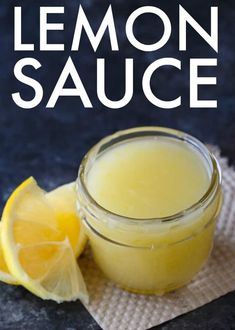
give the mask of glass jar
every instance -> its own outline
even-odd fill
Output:
[[[193,137],[182,132],[166,128],[156,127],[142,127],[121,131],[103,139],[90,150],[84,158],[80,166],[77,182],[77,199],[78,210],[86,229],[96,263],[107,277],[124,289],[137,293],[161,295],[165,293],[176,289],[188,283],[207,261],[212,248],[216,219],[220,211],[222,198],[221,187],[221,172],[217,160],[201,142]],[[164,137],[185,143],[199,153],[208,171],[210,178],[210,183],[207,191],[200,200],[190,207],[181,211],[174,215],[160,218],[142,219],[134,219],[115,214],[99,205],[91,196],[87,188],[87,179],[90,169],[96,160],[104,153],[108,152],[113,147],[122,143],[126,143],[135,139],[151,138]]]

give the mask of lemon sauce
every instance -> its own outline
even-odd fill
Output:
[[[221,203],[220,171],[214,156],[196,139],[181,132],[163,128],[155,128],[151,127],[123,131],[106,138],[96,145],[84,159],[81,166],[77,183],[79,211],[83,219],[93,252],[95,260],[105,275],[115,282],[119,286],[133,292],[160,295],[173,290],[189,282],[205,263],[212,249],[215,226]]]

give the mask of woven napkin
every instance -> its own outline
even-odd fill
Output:
[[[79,262],[82,269],[90,296],[90,303],[85,306],[103,330],[144,330],[162,323],[199,307],[235,289],[235,170],[227,165],[227,160],[221,157],[216,147],[210,147],[216,156],[222,168],[223,178],[224,201],[221,213],[218,222],[213,251],[211,256],[207,264],[188,286],[171,293],[169,293],[161,297],[132,294],[118,288],[103,276],[93,261],[89,247]]]

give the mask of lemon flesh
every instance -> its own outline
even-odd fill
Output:
[[[5,261],[2,248],[1,235],[1,222],[0,225],[0,281],[4,282],[8,284],[17,285],[18,283],[16,279],[10,274],[8,267]]]
[[[57,218],[58,225],[60,229],[69,240],[71,245],[74,252],[77,257],[83,252],[87,239],[86,234],[85,236],[84,228],[81,224],[81,222],[77,215],[76,206],[76,199],[75,182],[63,185],[52,191],[44,195],[53,209]]]
[[[71,241],[59,226],[62,221],[57,219],[59,210],[55,211],[55,206],[52,206],[44,191],[38,187],[36,182],[33,178],[29,178],[18,187],[9,198],[4,209],[2,220],[2,247],[7,267],[14,278],[22,285],[35,294],[43,299],[51,299],[57,302],[70,301],[79,299],[85,303],[88,303],[88,295],[84,281],[76,260],[75,253],[70,242]]]

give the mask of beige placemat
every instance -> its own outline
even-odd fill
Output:
[[[220,157],[218,148],[212,147],[222,167],[223,175],[224,202],[221,214],[218,223],[213,252],[207,264],[204,268],[188,286],[162,297],[138,295],[129,293],[118,288],[103,276],[94,263],[91,256],[89,248],[79,262],[83,272],[90,296],[90,301],[89,305],[85,306],[90,313],[101,327],[105,330],[144,330],[172,319],[207,303],[235,289],[235,170],[227,165],[226,159]]]

